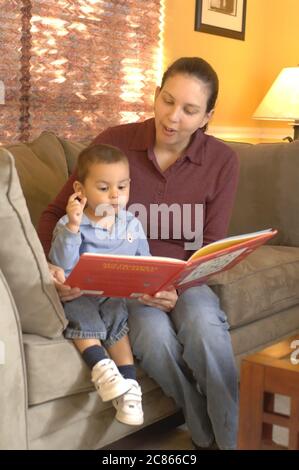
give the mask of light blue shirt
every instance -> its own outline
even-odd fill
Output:
[[[65,271],[66,277],[70,272],[78,261],[81,254],[86,252],[108,254],[140,256],[150,256],[149,247],[143,228],[139,220],[127,211],[121,210],[117,216],[111,230],[108,230],[102,227],[98,223],[91,220],[84,214],[80,225],[80,230],[77,234],[72,232],[65,226],[68,222],[68,216],[66,215],[59,220],[54,230],[51,248],[49,254],[49,258],[52,263],[61,267]]]

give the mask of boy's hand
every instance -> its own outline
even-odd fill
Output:
[[[56,289],[57,291],[61,301],[69,301],[74,299],[82,295],[82,293],[79,288],[72,288],[69,286],[64,284],[65,278],[64,272],[63,269],[57,266],[50,263],[48,263],[49,270]]]
[[[75,233],[78,233],[80,225],[82,219],[83,211],[87,201],[86,197],[82,197],[81,192],[76,192],[70,196],[66,208],[66,212],[68,216],[69,222],[65,225],[69,230]]]

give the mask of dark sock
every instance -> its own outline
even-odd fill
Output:
[[[125,379],[131,379],[136,380],[136,369],[135,365],[132,364],[128,365],[118,366],[119,371]]]
[[[107,356],[105,350],[102,346],[97,345],[93,345],[85,349],[82,355],[83,359],[89,367],[91,369],[93,368],[96,363],[102,360],[107,358]]]

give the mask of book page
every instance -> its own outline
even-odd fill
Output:
[[[268,234],[272,233],[272,229],[268,229],[255,232],[225,238],[214,242],[199,249],[190,257],[188,261],[193,260],[206,255],[222,250],[249,240],[261,237]]]
[[[188,275],[181,281],[176,285],[180,286],[186,283],[188,283],[207,276],[211,274],[216,273],[221,270],[227,266],[242,253],[246,251],[248,247],[245,247],[230,253],[225,254],[225,255],[214,258],[202,263],[192,270],[192,272]]]
[[[179,264],[184,264],[185,262],[179,259],[167,257],[155,256],[146,256],[126,255],[102,253],[96,253],[86,252],[81,255],[82,257],[86,257],[86,256],[90,257],[99,258],[107,258],[107,259],[111,258],[112,261],[117,260],[129,261],[134,260],[136,261],[136,256],[139,261],[144,262],[151,264],[157,262],[155,261],[161,262]]]

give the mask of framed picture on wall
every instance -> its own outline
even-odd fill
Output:
[[[197,31],[233,38],[243,40],[245,39],[246,4],[246,0],[196,0],[195,25],[195,31]]]

